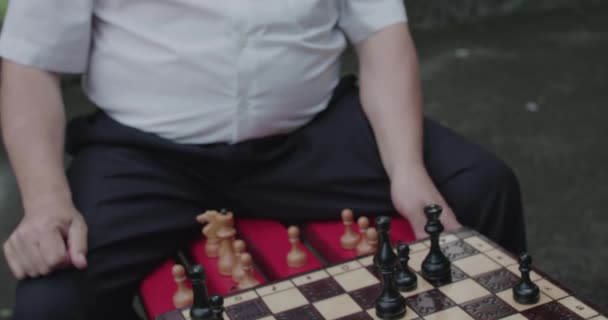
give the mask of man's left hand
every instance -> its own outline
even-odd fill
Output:
[[[413,229],[417,239],[423,238],[428,236],[424,230],[427,219],[424,213],[424,207],[431,204],[439,204],[443,209],[440,219],[446,231],[460,228],[462,225],[458,222],[454,213],[443,198],[433,183],[426,170],[424,168],[411,171],[406,175],[394,176],[391,183],[391,194],[394,205],[398,212],[409,221]]]

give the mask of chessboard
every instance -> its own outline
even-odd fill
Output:
[[[409,266],[418,277],[416,289],[400,293],[406,300],[406,315],[400,319],[448,320],[508,320],[533,319],[537,320],[580,319],[607,320],[606,314],[533,266],[529,276],[540,289],[540,299],[534,304],[518,304],[513,297],[513,288],[520,280],[519,262],[516,258],[498,245],[475,231],[466,228],[453,232],[445,232],[439,238],[440,248],[451,263],[451,281],[440,285],[432,284],[421,276],[421,264],[429,252],[430,244],[428,239],[410,243]],[[224,296],[224,319],[238,320],[255,319],[290,319],[339,319],[343,320],[376,319],[374,304],[382,288],[381,279],[374,263],[374,255],[366,255],[333,264],[280,280],[261,284],[256,287],[231,293]],[[189,308],[185,307],[158,315],[156,320],[181,320],[190,319]]]

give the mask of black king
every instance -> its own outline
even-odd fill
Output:
[[[425,207],[424,210],[426,216],[428,220],[424,230],[430,235],[431,248],[428,254],[422,263],[421,267],[422,275],[424,278],[433,284],[438,285],[449,283],[451,280],[451,263],[441,250],[439,243],[439,236],[445,230],[439,219],[442,209],[439,205],[434,204]]]

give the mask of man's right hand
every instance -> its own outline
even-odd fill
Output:
[[[32,278],[46,275],[57,269],[71,265],[79,269],[84,269],[87,265],[86,257],[87,247],[87,227],[81,214],[74,207],[70,200],[53,200],[53,203],[40,204],[26,208],[26,213],[20,223],[3,246],[5,256],[12,272],[17,279]]]
[[[86,268],[87,228],[82,216],[74,207],[64,167],[65,115],[59,74],[8,60],[3,58],[0,86],[0,126],[2,137],[9,159],[14,171],[25,211],[25,216],[4,245],[4,252],[11,270],[18,279],[45,275],[61,267],[72,265],[80,269]]]

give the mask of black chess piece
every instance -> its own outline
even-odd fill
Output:
[[[223,305],[224,301],[223,297],[219,295],[213,295],[210,299],[210,303],[213,315],[214,315],[214,320],[222,320],[223,318],[224,309]]]
[[[403,243],[399,243],[397,246],[397,252],[399,264],[399,269],[395,277],[395,282],[398,290],[402,292],[414,290],[417,286],[417,277],[415,273],[411,271],[408,265],[410,249],[408,244]]]
[[[192,320],[214,320],[214,314],[212,311],[207,290],[205,283],[205,273],[204,268],[200,265],[194,265],[189,272],[189,277],[192,285],[193,293],[193,304],[190,310],[190,316]]]
[[[520,255],[519,260],[519,269],[521,273],[521,279],[519,283],[513,288],[513,297],[515,301],[521,304],[534,304],[538,302],[540,298],[540,294],[539,287],[534,283],[530,280],[530,275],[532,260],[531,256],[526,252],[525,252]]]
[[[439,244],[439,235],[443,232],[444,228],[439,219],[442,211],[441,206],[434,204],[424,207],[425,214],[428,220],[425,229],[426,233],[430,235],[431,249],[421,265],[422,276],[430,282],[436,285],[442,285],[451,282],[451,263],[447,257],[443,253]]]
[[[403,317],[406,312],[406,307],[405,298],[399,292],[394,281],[394,277],[397,266],[397,258],[393,250],[389,236],[390,224],[390,218],[386,216],[381,216],[376,219],[376,223],[379,234],[379,247],[375,256],[378,269],[381,275],[382,283],[382,290],[375,303],[376,316],[382,319],[397,319]]]

